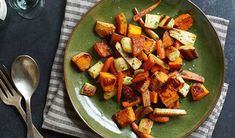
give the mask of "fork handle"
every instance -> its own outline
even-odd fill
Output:
[[[21,116],[25,122],[26,124],[26,114],[21,105],[20,103],[17,107],[16,105],[16,107]],[[32,127],[32,128],[35,133],[34,132],[34,137],[37,138],[43,138],[43,137],[40,133],[33,124]]]

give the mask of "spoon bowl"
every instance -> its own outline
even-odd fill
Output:
[[[39,69],[37,64],[35,60],[29,56],[25,55],[21,55],[23,56],[18,56],[15,60],[12,65],[11,76],[12,74],[12,79],[16,87],[25,98],[27,97],[31,97],[38,85],[40,77]]]

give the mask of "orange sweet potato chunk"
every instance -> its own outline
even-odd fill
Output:
[[[84,71],[88,69],[90,67],[92,58],[90,54],[88,53],[82,52],[72,57],[72,60],[77,66],[80,71]]]

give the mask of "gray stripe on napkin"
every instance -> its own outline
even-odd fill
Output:
[[[47,97],[43,117],[43,128],[58,132],[65,134],[85,138],[92,137],[100,137],[95,133],[88,127],[86,125],[80,118],[73,108],[68,97],[67,93],[65,89],[63,78],[63,69],[64,51],[66,44],[73,29],[76,24],[87,11],[96,4],[100,0],[67,0],[66,10],[65,11],[65,15],[61,30],[61,34],[59,43],[58,47],[52,68],[51,75]],[[223,106],[224,101],[227,93],[228,86],[229,85],[225,83],[223,88],[222,93],[217,104],[212,113],[208,118],[196,131],[192,133],[189,137],[196,138],[207,137],[211,137],[213,131],[218,118]],[[209,20],[211,21],[217,32],[219,36],[222,45],[224,46],[225,44],[227,29],[229,21],[224,19],[208,15]]]

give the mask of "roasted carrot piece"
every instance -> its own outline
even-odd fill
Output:
[[[110,62],[110,70],[112,74],[117,75],[117,73],[116,69],[114,65],[114,61],[113,60],[111,64]]]
[[[149,75],[149,73],[147,72],[142,72],[144,73],[139,73],[133,77],[132,82],[135,83],[142,81],[144,81],[148,79]]]
[[[155,64],[155,63],[154,59],[150,56],[148,56],[148,59],[144,62],[143,67],[144,70],[147,71],[151,69]]]
[[[157,0],[159,1],[157,2],[151,6],[137,14],[133,17],[133,20],[136,22],[137,21],[144,16],[159,6],[161,2],[161,0]]]
[[[205,87],[203,84],[199,83],[194,83],[190,89],[191,94],[193,99],[194,100],[198,101],[201,100],[201,99],[209,94],[209,92]]]
[[[146,61],[148,58],[146,54],[144,54],[146,53],[142,51],[137,57],[138,59],[142,61]]]
[[[156,50],[160,58],[161,59],[165,59],[166,56],[165,51],[162,40],[160,38],[156,43]]]
[[[151,119],[153,121],[160,123],[165,123],[169,122],[170,117],[169,119],[169,117],[158,116],[152,113],[149,115],[149,119]]]
[[[114,58],[113,57],[109,57],[105,62],[103,68],[102,67],[102,72],[107,72],[114,60]]]
[[[84,71],[89,68],[91,63],[92,57],[91,58],[90,54],[83,52],[79,53],[79,54],[72,57],[72,61],[76,64],[80,71]]]
[[[117,77],[117,87],[118,91],[117,96],[118,94],[118,103],[120,103],[122,93],[123,83],[122,84],[123,80],[123,73],[122,72],[118,72]]]
[[[136,97],[138,98],[134,101],[128,102],[130,101],[124,101],[122,102],[122,106],[125,108],[131,107],[142,103],[142,99],[140,97]]]
[[[123,12],[121,13],[115,17],[117,25],[117,30],[119,34],[126,35],[127,31],[127,23],[125,14]]]
[[[184,70],[180,72],[180,74],[183,79],[196,81],[202,83],[204,83],[205,80],[204,77],[201,76],[195,73],[191,72],[187,70]]]
[[[175,19],[175,27],[182,30],[188,30],[193,24],[193,19],[190,14],[183,14],[179,16]]]
[[[173,45],[174,44],[174,40],[173,39],[170,35],[168,31],[165,31],[162,38],[164,48],[166,48]]]
[[[114,59],[113,57],[109,57],[105,62],[103,67],[101,71],[102,72],[107,72],[109,69],[111,65],[112,63],[113,65]],[[99,84],[100,80],[100,76],[97,81]]]
[[[115,43],[118,42],[120,42],[122,38],[126,37],[125,36],[117,34],[118,33],[113,33],[111,37],[111,41]]]

